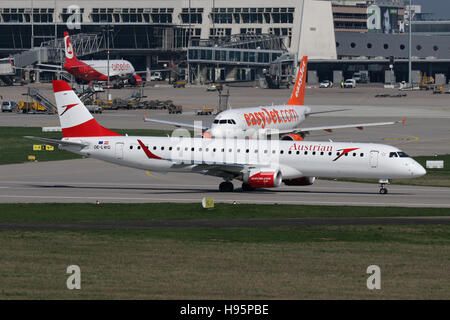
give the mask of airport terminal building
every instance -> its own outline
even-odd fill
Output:
[[[285,0],[281,1],[261,0],[236,1],[231,0],[137,0],[130,2],[111,0],[35,0],[15,1],[5,0],[0,3],[0,58],[12,58],[17,67],[48,63],[62,63],[61,53],[63,32],[68,31],[76,37],[75,45],[77,54],[84,59],[105,59],[107,45],[113,58],[123,58],[132,62],[137,70],[145,70],[149,72],[166,67],[173,62],[179,67],[177,72],[191,81],[203,83],[211,81],[252,81],[262,77],[264,73],[279,66],[281,73],[292,72],[301,56],[307,55],[310,59],[308,82],[314,83],[320,80],[329,79],[337,82],[359,71],[366,71],[373,82],[398,81],[407,80],[407,63],[409,51],[405,4],[403,0],[388,1],[364,0]],[[449,24],[420,21],[413,28],[414,33],[412,49],[413,68],[432,75],[439,73],[450,77],[450,35]]]

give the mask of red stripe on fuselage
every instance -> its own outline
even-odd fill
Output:
[[[95,69],[87,64],[78,60],[73,60],[75,61],[71,61],[64,64],[64,69],[77,78],[82,79],[88,81],[105,81],[107,80],[107,76],[99,72]]]
[[[142,141],[138,139],[139,140],[137,140],[140,145],[144,151],[146,155],[149,159],[162,159],[162,158],[157,156],[150,151],[143,143]]]

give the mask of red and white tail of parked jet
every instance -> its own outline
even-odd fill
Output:
[[[310,115],[350,110],[351,109],[344,109],[324,111],[312,111],[313,107],[305,106],[305,99],[306,79],[308,58],[305,55],[301,60],[297,77],[291,96],[287,103],[283,105],[250,107],[227,110],[220,112],[215,118],[210,126],[201,126],[199,127],[194,124],[163,120],[151,118],[145,116],[143,121],[170,125],[181,127],[195,128],[202,129],[205,137],[235,137],[239,138],[250,137],[279,135],[282,140],[289,140],[302,141],[304,135],[310,132],[324,130],[331,133],[334,129],[352,128],[356,128],[361,130],[365,127],[391,125],[404,123],[404,121],[396,121],[369,123],[364,123],[337,125],[326,125],[318,127],[301,127],[302,122]]]
[[[63,139],[55,139],[32,137],[28,138],[57,146],[61,149],[85,156],[94,158],[124,166],[158,172],[193,172],[225,179],[219,186],[220,192],[230,192],[234,190],[233,180],[242,181],[242,191],[249,191],[259,188],[268,188],[277,187],[281,184],[303,186],[313,184],[316,177],[324,176],[338,178],[364,178],[379,179],[381,185],[380,194],[388,193],[385,184],[388,179],[412,178],[421,176],[426,173],[425,169],[406,154],[393,146],[376,144],[346,142],[282,141],[275,139],[229,139],[172,137],[123,136],[98,124],[91,114],[65,81],[53,81],[53,85],[58,113],[62,129]]]
[[[107,81],[108,77],[108,60],[86,60],[82,61],[77,58],[71,39],[68,32],[64,32],[65,58],[64,69],[78,79],[85,81]],[[133,85],[138,85],[142,84],[142,77],[136,74],[134,67],[128,60],[109,60],[109,72],[110,80],[114,80],[116,79],[123,80],[127,79]]]

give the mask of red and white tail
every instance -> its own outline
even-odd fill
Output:
[[[117,133],[103,127],[98,124],[91,114],[72,89],[67,82],[60,80],[53,80],[53,86],[57,108],[63,135],[64,138],[73,137],[85,137],[108,136],[120,136]]]
[[[64,37],[65,51],[66,63],[73,64],[78,62],[75,51],[72,44],[71,39],[68,33],[69,32],[64,32]]]
[[[293,92],[290,99],[287,104],[288,105],[304,105],[305,91],[306,83],[307,67],[307,63],[308,57],[304,56],[301,62],[298,74],[294,88]]]

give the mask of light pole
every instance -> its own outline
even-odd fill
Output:
[[[412,81],[412,0],[409,0],[409,14],[408,12],[409,20],[409,60],[408,67],[409,75],[408,82],[412,89],[413,86]]]
[[[111,100],[110,89],[110,37],[109,32],[113,30],[113,27],[108,24],[102,28],[105,33],[106,30],[106,36],[107,56],[107,99],[110,100]]]
[[[187,47],[188,47],[187,51],[187,55],[189,55],[189,49],[191,38],[191,0],[189,0],[189,25],[188,42]],[[187,59],[188,61],[187,65],[188,69],[188,82],[190,85],[191,81],[190,70],[190,66],[189,59]]]

